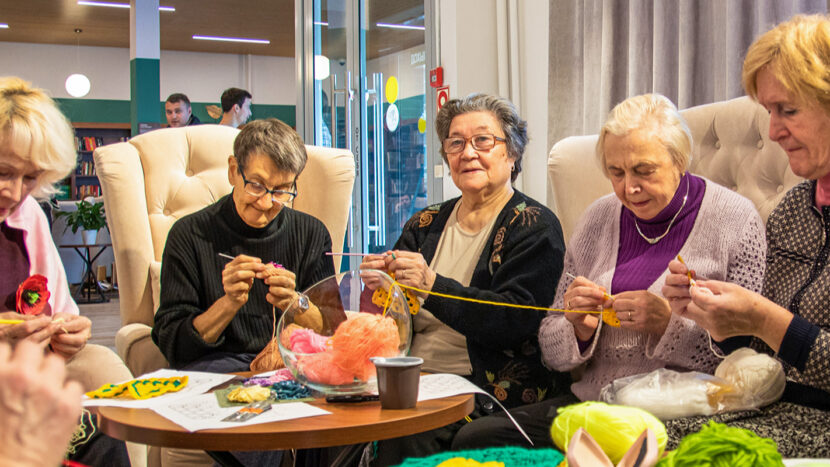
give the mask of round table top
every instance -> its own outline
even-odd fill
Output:
[[[132,409],[116,407],[94,407],[90,409],[99,414],[99,429],[110,436],[122,440],[158,446],[219,451],[252,450],[304,449],[361,443],[410,435],[441,427],[459,420],[471,413],[474,407],[474,396],[470,393],[432,400],[419,401],[415,408],[399,410],[383,410],[378,401],[351,403],[328,403],[322,398],[307,403],[331,412],[330,414],[269,423],[242,426],[230,429],[214,429],[189,432],[171,421],[148,409]],[[271,409],[279,410],[279,403]]]

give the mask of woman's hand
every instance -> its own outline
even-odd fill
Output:
[[[87,317],[65,313],[58,313],[53,316],[52,324],[56,329],[50,340],[50,344],[53,352],[68,360],[84,347],[91,336],[91,322]]]
[[[374,270],[387,271],[386,256],[389,254],[371,254],[364,257],[359,267],[362,270],[370,269]],[[375,273],[362,273],[360,276],[365,285],[371,290],[376,290],[381,284],[380,275]]]
[[[709,331],[713,339],[720,341],[729,337],[749,335],[759,337],[777,352],[793,318],[792,313],[757,293],[748,290],[735,284],[711,280],[703,281],[698,279],[697,286],[691,288],[691,301],[683,315]]]
[[[245,255],[238,255],[223,268],[222,276],[223,288],[226,296],[237,311],[248,301],[248,296],[258,272],[259,273],[266,269],[260,258],[253,257]]]
[[[44,347],[48,344],[55,329],[51,325],[52,318],[48,316],[41,316],[23,315],[10,311],[0,313],[0,319],[17,320],[21,320],[24,322],[18,324],[0,325],[0,341],[5,341],[13,346],[22,340],[27,340]]]
[[[59,465],[81,413],[81,399],[83,392],[80,383],[67,380],[65,364],[59,357],[43,353],[42,347],[33,342],[22,341],[13,349],[5,343],[0,343],[0,438],[0,464],[22,466]]]
[[[266,298],[267,301],[281,310],[286,310],[290,304],[294,301],[297,295],[296,288],[296,277],[294,273],[284,268],[278,268],[271,271],[267,276],[261,277],[269,288]]]
[[[666,329],[670,320],[672,311],[669,305],[668,301],[646,290],[623,292],[615,295],[613,305],[614,310],[620,322],[621,328],[633,330],[662,336]]]
[[[694,278],[694,271],[690,271],[686,265],[675,259],[670,261],[668,269],[670,273],[666,278],[662,291],[663,296],[667,299],[672,312],[684,316],[687,307],[691,300],[690,291],[690,283],[689,272]]]
[[[395,274],[395,280],[402,284],[418,288],[427,291],[431,291],[436,278],[436,273],[430,269],[423,256],[419,253],[402,250],[389,251],[384,259],[385,261],[387,270]],[[428,294],[421,292],[413,291],[418,296],[422,298],[426,298]]]
[[[569,310],[597,311],[606,306],[607,298],[604,288],[597,285],[584,277],[579,276],[570,284],[563,297],[565,308]],[[577,339],[583,342],[589,341],[597,329],[599,320],[597,315],[588,313],[566,312],[565,317],[573,326]]]

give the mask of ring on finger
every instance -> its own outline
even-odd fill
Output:
[[[628,311],[627,319],[628,321],[632,321],[631,312],[632,311]]]

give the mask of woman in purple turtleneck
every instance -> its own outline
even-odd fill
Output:
[[[766,246],[763,224],[752,202],[726,188],[687,172],[692,148],[691,133],[674,105],[664,96],[652,94],[629,98],[613,109],[600,133],[597,149],[598,160],[615,191],[593,203],[583,215],[566,250],[565,270],[578,278],[561,277],[553,308],[577,310],[595,310],[612,306],[621,322],[619,329],[603,324],[596,314],[551,312],[542,322],[538,336],[545,364],[559,372],[584,367],[583,376],[570,387],[578,400],[597,400],[602,387],[619,378],[665,368],[712,373],[719,361],[710,350],[707,332],[693,321],[672,313],[668,302],[661,293],[670,261],[680,254],[700,276],[739,284],[748,289],[760,291],[764,273]],[[506,418],[492,416],[466,425],[455,438],[453,449],[498,445],[522,445],[526,443]],[[556,406],[577,401],[573,398],[548,400],[511,412],[538,446],[551,446],[550,429]]]

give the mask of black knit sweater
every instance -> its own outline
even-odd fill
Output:
[[[213,352],[258,353],[265,347],[272,335],[272,307],[266,300],[267,288],[263,281],[255,280],[247,303],[240,309],[215,343],[206,343],[193,326],[193,320],[223,296],[222,271],[229,260],[219,257],[218,252],[234,256],[242,254],[258,257],[264,262],[277,262],[296,274],[296,288],[301,291],[334,273],[332,258],[324,253],[331,251],[330,235],[322,222],[311,216],[285,207],[265,228],[256,228],[246,225],[238,215],[231,195],[227,195],[214,204],[178,220],[169,232],[162,259],[160,305],[155,317],[152,337],[173,368],[178,368]],[[277,309],[277,320],[281,313]]]
[[[429,295],[423,306],[444,323],[465,336],[473,371],[470,380],[496,397],[507,408],[534,402],[560,394],[569,392],[570,381],[568,375],[549,371],[542,364],[537,335],[544,311],[486,305]],[[492,231],[473,272],[469,288],[456,281],[438,274],[431,291],[485,300],[548,307],[553,302],[556,286],[563,269],[564,247],[563,235],[559,221],[549,209],[521,193],[516,191],[497,217]],[[448,219],[459,197],[439,205],[431,206],[415,214],[406,224],[394,248],[420,252],[430,264]],[[485,411],[492,411],[493,403],[483,399],[481,406]]]

